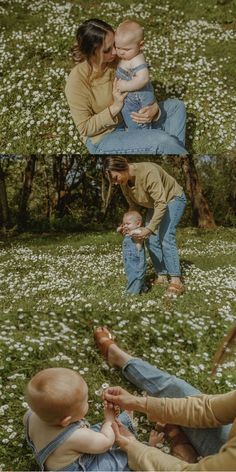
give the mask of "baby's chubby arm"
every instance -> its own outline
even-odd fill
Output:
[[[114,432],[112,428],[112,424],[115,420],[115,413],[113,409],[105,408],[104,412],[105,420],[102,425],[101,430],[98,432],[88,428],[82,428],[78,430],[70,437],[73,442],[71,445],[76,452],[84,453],[97,454],[105,452],[114,444],[115,436]]]

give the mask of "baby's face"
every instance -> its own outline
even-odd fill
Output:
[[[135,41],[134,39],[130,39],[126,34],[122,35],[120,33],[116,33],[115,36],[115,45],[117,56],[121,59],[126,60],[130,60],[140,53],[140,47],[139,42]]]
[[[132,216],[127,216],[125,215],[123,219],[123,224],[124,228],[130,231],[135,229],[140,226],[140,221]]]

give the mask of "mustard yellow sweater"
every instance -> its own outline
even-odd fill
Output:
[[[88,63],[85,61],[75,66],[71,71],[67,80],[65,91],[66,96],[70,109],[72,117],[79,132],[82,140],[84,144],[89,136],[94,143],[100,141],[106,134],[112,131],[121,119],[120,115],[113,118],[109,111],[109,107],[113,101],[112,92],[114,76],[114,68],[112,65],[107,67],[104,71],[102,77],[91,76],[91,69]]]
[[[195,464],[189,464],[172,456],[166,454],[156,448],[147,446],[137,441],[132,441],[128,448],[128,458],[130,469],[138,471],[236,471],[236,390],[220,395],[203,395],[176,399],[168,398],[161,398],[147,397],[147,416],[152,421],[158,421],[164,423],[170,423],[188,427],[201,428],[214,428],[226,424],[233,423],[227,442],[221,448],[217,454],[205,457]]]
[[[183,193],[183,188],[179,185],[175,179],[166,172],[157,164],[150,162],[134,163],[135,184],[132,188],[127,185],[121,185],[122,191],[130,207],[130,210],[139,210],[139,207],[152,208],[154,209],[153,217],[147,226],[152,232],[155,232],[165,212],[167,205],[174,197],[179,196]]]

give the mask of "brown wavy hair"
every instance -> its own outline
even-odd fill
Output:
[[[112,193],[112,184],[111,173],[112,171],[123,172],[128,170],[129,166],[128,160],[124,157],[116,156],[108,156],[110,157],[106,157],[103,163],[103,178],[107,179],[109,181],[109,185],[106,195],[104,189],[104,185],[103,186],[103,200],[105,208],[105,212],[106,211],[110,202]]]
[[[79,63],[85,61],[86,59],[89,63],[92,56],[94,55],[97,48],[101,48],[104,43],[105,37],[108,32],[114,32],[112,26],[102,20],[98,19],[88,19],[78,27],[76,34],[76,40],[74,44],[71,49],[73,59],[75,63]]]

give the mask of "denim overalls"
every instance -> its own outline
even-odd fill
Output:
[[[97,454],[82,454],[78,459],[64,467],[60,470],[67,471],[93,471],[97,472],[108,471],[114,472],[123,471],[130,471],[128,464],[127,454],[117,447],[114,446],[105,453]],[[41,471],[47,470],[44,464],[47,459],[75,430],[88,425],[87,420],[82,420],[72,423],[56,436],[52,441],[39,451],[37,451],[29,436],[29,425],[30,411],[27,418],[25,433],[26,440],[32,451],[39,466]],[[134,427],[130,417],[126,412],[123,412],[118,418],[134,435],[135,433]],[[89,427],[95,431],[100,431],[101,427],[101,424],[96,424]]]
[[[125,123],[128,128],[138,128],[151,129],[153,124],[149,123],[141,124],[136,123],[131,119],[130,114],[132,112],[138,112],[142,108],[146,106],[150,105],[156,101],[153,87],[150,81],[141,89],[136,91],[129,92],[124,101],[124,104],[121,112]],[[143,69],[148,68],[148,64],[144,63],[128,71],[118,66],[116,72],[116,78],[126,80],[131,80],[135,76],[138,71]]]
[[[141,250],[137,248],[136,245],[131,236],[125,235],[123,239],[122,250],[123,248],[123,260],[125,271],[128,281],[126,289],[127,293],[133,294],[137,294],[147,291],[147,288],[144,283],[146,268],[146,261],[145,248],[143,243]]]

